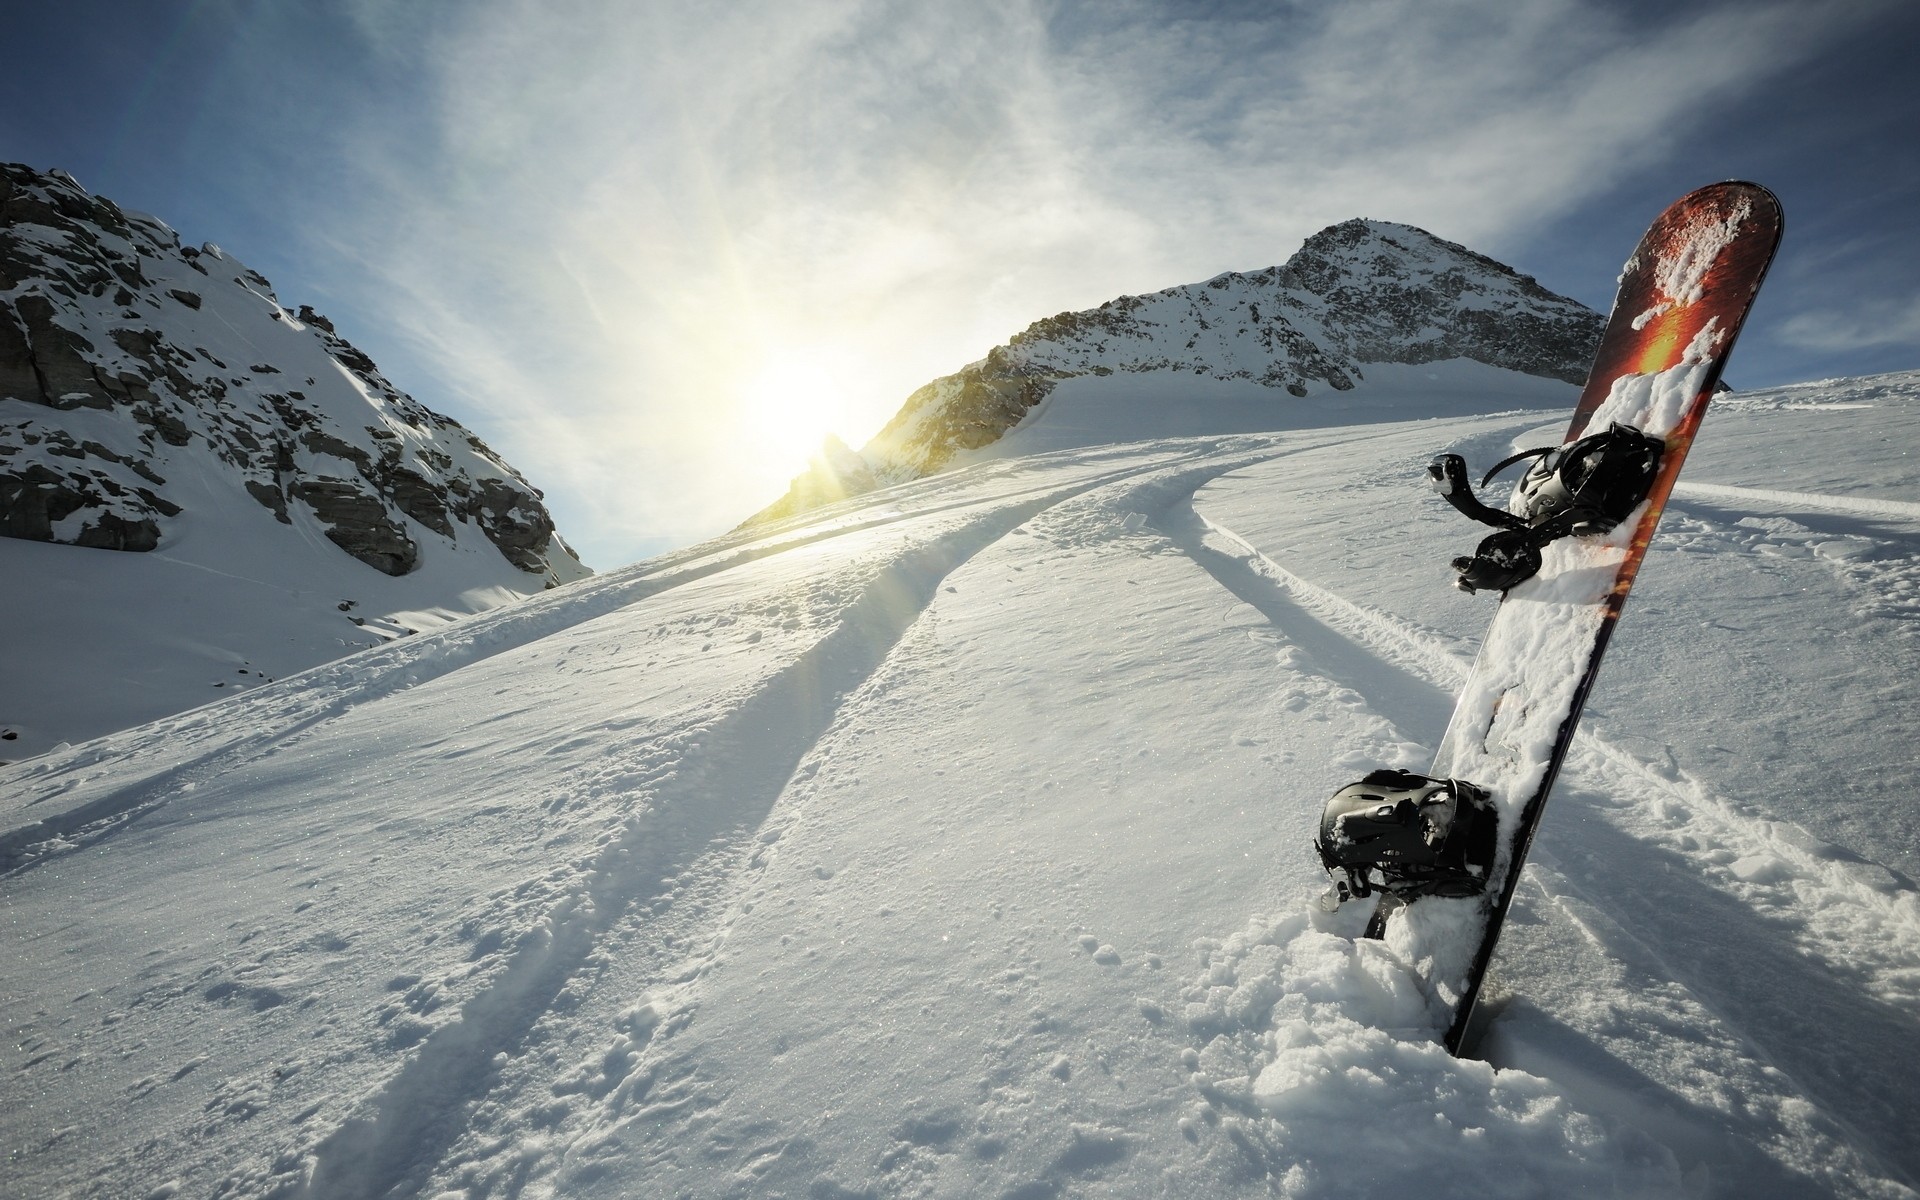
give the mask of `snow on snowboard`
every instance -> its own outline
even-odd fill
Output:
[[[1325,808],[1316,845],[1334,882],[1327,904],[1378,897],[1366,936],[1381,937],[1417,971],[1453,1054],[1466,1052],[1469,1023],[1548,795],[1651,537],[1781,233],[1782,213],[1772,193],[1752,183],[1728,182],[1694,190],[1660,214],[1629,259],[1590,374],[1561,446],[1514,455],[1486,474],[1532,459],[1504,510],[1480,503],[1460,457],[1445,454],[1428,469],[1435,490],[1465,515],[1494,528],[1473,555],[1454,560],[1459,588],[1502,592],[1498,608],[1428,774],[1383,770],[1338,791]]]

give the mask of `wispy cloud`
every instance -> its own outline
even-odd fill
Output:
[[[1108,298],[1280,260],[1319,226],[1359,214],[1409,221],[1497,254],[1576,204],[1595,178],[1659,159],[1693,123],[1857,22],[1872,6],[1834,5],[1810,25],[1804,4],[1727,4],[1629,14],[1597,0],[1362,1],[1337,5],[1056,4],[1011,0],[906,5],[863,0],[542,4],[502,0],[424,21],[413,6],[361,0],[362,26],[386,52],[415,58],[431,92],[426,141],[364,133],[365,204],[329,229],[374,281],[360,286],[468,398],[510,458],[549,488],[564,525],[606,566],[629,535],[713,532],[775,497],[796,462],[751,453],[741,387],[786,352],[832,363],[844,396],[838,432],[856,441],[873,431],[917,384],[963,365],[1034,318]]]
[[[1780,327],[1780,336],[1800,347],[1823,352],[1842,352],[1894,346],[1920,347],[1920,296],[1902,302],[1857,306],[1848,310],[1822,309],[1800,313],[1784,321]]]

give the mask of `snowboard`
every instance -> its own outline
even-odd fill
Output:
[[[1505,591],[1428,774],[1436,779],[1466,780],[1487,792],[1498,815],[1495,854],[1478,896],[1423,896],[1403,902],[1384,894],[1367,931],[1416,966],[1451,1053],[1470,1052],[1469,1027],[1531,843],[1640,565],[1748,309],[1763,280],[1783,228],[1780,206],[1769,190],[1751,183],[1729,181],[1690,192],[1658,216],[1622,270],[1616,299],[1563,445],[1618,421],[1665,442],[1644,501],[1609,533],[1556,540],[1542,549],[1540,571]]]

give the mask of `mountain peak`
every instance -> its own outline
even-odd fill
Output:
[[[1231,272],[1146,295],[1116,297],[1092,309],[1040,319],[968,367],[917,389],[861,454],[876,483],[899,482],[939,470],[959,454],[989,446],[1025,419],[1062,381],[1090,376],[1145,375],[1190,384],[1197,379],[1250,382],[1300,399],[1317,390],[1351,391],[1373,363],[1417,365],[1458,359],[1576,385],[1582,382],[1605,318],[1503,264],[1415,226],[1356,217],[1321,229],[1281,265],[1247,273]],[[803,476],[787,496],[751,520],[765,520],[807,510],[835,490]]]

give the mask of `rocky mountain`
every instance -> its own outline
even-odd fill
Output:
[[[292,533],[297,516],[311,521],[346,557],[393,577],[419,570],[426,537],[466,546],[483,539],[536,590],[583,574],[576,558],[560,541],[538,491],[466,429],[409,398],[309,306],[283,307],[267,280],[212,245],[189,247],[165,224],[91,195],[69,176],[0,164],[0,535],[102,549],[146,552],[165,544],[185,505],[174,479],[208,471],[224,476]]]
[[[266,279],[212,245],[186,246],[167,225],[90,194],[69,176],[0,164],[0,535],[0,620],[8,630],[8,669],[0,674],[0,757],[13,758],[139,723],[591,574],[560,538],[536,488],[461,425],[410,398],[310,306],[283,306]]]
[[[987,447],[1016,426],[1063,381],[1080,377],[1154,373],[1251,382],[1298,399],[1318,390],[1348,391],[1365,378],[1371,364],[1421,364],[1460,359],[1578,385],[1582,383],[1605,317],[1488,257],[1411,226],[1356,218],[1315,233],[1285,264],[1252,273],[1232,273],[1148,295],[1119,297],[1091,310],[1042,319],[971,365],[917,389],[883,430],[855,455],[835,451],[821,454],[781,499],[749,521],[762,522],[792,515],[845,496],[938,471],[963,452]]]

